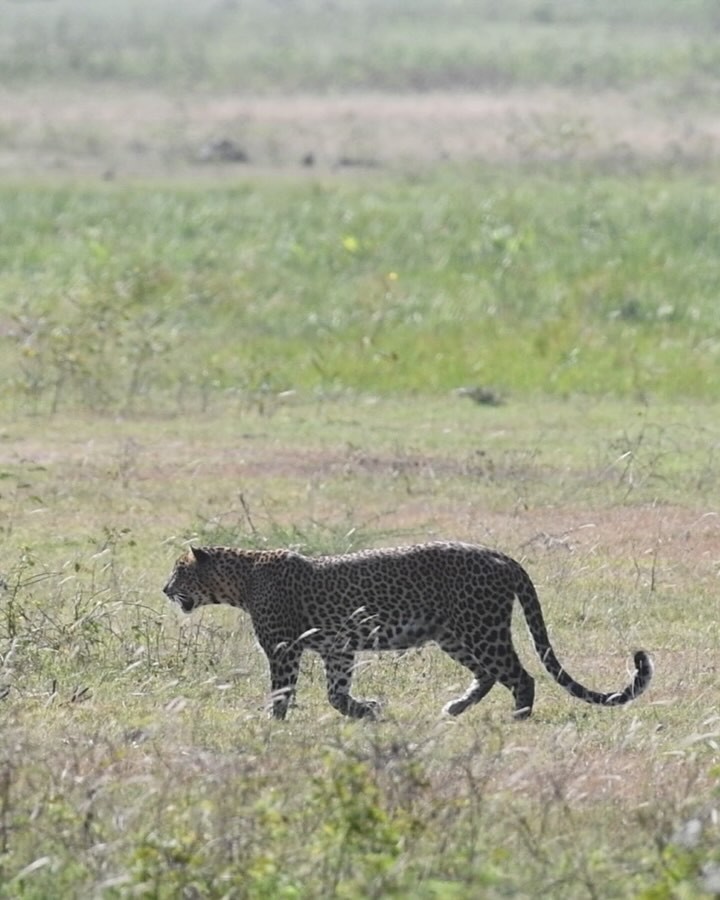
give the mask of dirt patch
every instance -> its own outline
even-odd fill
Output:
[[[555,506],[496,503],[490,508],[483,501],[482,481],[487,477],[493,490],[526,478],[552,478],[554,473],[540,469],[529,474],[510,463],[487,470],[477,459],[426,454],[369,454],[354,448],[279,448],[263,434],[247,435],[238,445],[208,447],[204,441],[166,440],[157,443],[118,436],[102,438],[82,436],[71,440],[49,427],[46,441],[33,435],[6,437],[0,444],[0,465],[16,468],[19,475],[45,468],[68,479],[117,479],[138,485],[144,493],[165,492],[166,486],[196,478],[200,467],[203,479],[217,484],[249,485],[259,496],[283,483],[294,491],[313,492],[313,515],[332,520],[337,514],[336,505],[344,483],[352,487],[353,507],[358,517],[372,514],[374,526],[384,532],[408,535],[407,540],[456,538],[498,546],[517,556],[533,559],[547,554],[616,556],[631,559],[647,578],[654,568],[681,565],[714,573],[720,571],[720,513],[715,508],[651,503],[592,507],[568,501]],[[337,487],[326,497],[322,486],[329,482]],[[463,485],[473,486],[471,490],[458,494]]]
[[[544,517],[544,526],[532,540],[546,547],[571,550],[601,545],[610,552],[630,552],[646,559],[656,555],[681,561],[704,560],[720,566],[719,538],[720,534],[720,517],[717,512],[650,504],[652,505],[614,507],[595,511],[563,509],[561,521],[557,521],[557,512]],[[557,531],[553,529],[553,525],[562,527]]]
[[[619,161],[677,160],[694,161],[716,158],[720,152],[720,114],[682,112],[662,106],[646,95],[608,91],[592,93],[546,88],[489,93],[432,93],[411,95],[359,94],[336,96],[202,96],[178,97],[146,90],[28,89],[22,92],[0,91],[0,173],[95,172],[110,177],[125,174],[175,174],[262,169],[335,170],[476,161],[505,162],[587,159]],[[233,146],[233,154],[216,154],[213,148]]]

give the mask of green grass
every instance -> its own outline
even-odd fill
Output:
[[[472,895],[644,897],[698,895],[701,868],[717,863],[717,827],[707,811],[717,803],[717,623],[712,615],[716,582],[715,518],[707,504],[720,479],[714,407],[544,400],[492,408],[426,397],[365,401],[285,399],[255,411],[216,402],[212,415],[108,421],[93,415],[7,420],[0,444],[4,518],[0,540],[6,588],[0,610],[0,685],[10,690],[0,706],[0,896],[86,895],[171,897],[386,896],[458,897]],[[358,675],[358,693],[383,698],[386,717],[378,724],[345,722],[328,707],[317,662],[306,660],[297,708],[283,725],[266,718],[267,673],[243,614],[212,609],[181,619],[159,591],[184,540],[296,547],[311,553],[423,539],[430,535],[485,540],[523,559],[539,588],[556,650],[573,675],[603,690],[624,683],[632,649],[643,645],[653,653],[658,675],[648,695],[622,711],[585,708],[551,684],[518,626],[518,650],[539,681],[535,717],[525,724],[510,721],[510,696],[498,688],[476,709],[453,722],[440,719],[440,708],[467,679],[439,652],[367,656]],[[700,833],[687,844],[680,828],[698,819]]]
[[[248,3],[158,2],[145,5],[106,3],[99,6],[83,0],[55,0],[52,5],[14,4],[5,9],[0,71],[4,84],[51,80],[62,83],[104,82],[161,85],[174,89],[266,91],[307,90],[425,90],[437,88],[495,88],[499,86],[550,84],[576,87],[670,85],[684,97],[710,97],[717,79],[718,47],[714,32],[717,14],[714,4],[706,0],[678,5],[670,3],[591,3],[535,2],[457,2],[449,8],[426,1],[417,3],[354,0],[333,6],[313,0],[271,6],[259,0]]]
[[[232,187],[107,186],[1,186],[4,241],[0,254],[0,306],[5,408],[139,410],[197,408],[229,393],[246,402],[288,390],[325,395],[341,392],[443,393],[468,384],[492,385],[503,393],[713,399],[719,391],[720,320],[715,297],[719,197],[713,174],[670,172],[642,176],[598,175],[581,168],[561,173],[509,173],[495,169],[462,170],[412,179],[248,181]]]

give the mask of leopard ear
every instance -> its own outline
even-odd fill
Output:
[[[190,551],[196,562],[201,564],[209,562],[211,559],[211,554],[207,551],[201,548],[191,546]]]

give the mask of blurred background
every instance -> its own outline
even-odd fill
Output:
[[[469,160],[515,161],[592,158],[615,162],[708,160],[717,156],[720,7],[713,0],[610,2],[534,0],[417,0],[152,0],[142,3],[113,0],[4,0],[0,9],[0,171],[72,170],[112,175],[236,163],[258,166],[398,166]]]

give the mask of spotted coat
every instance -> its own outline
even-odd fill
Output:
[[[653,673],[651,658],[643,651],[635,652],[635,672],[631,683],[618,692],[600,693],[581,686],[561,667],[550,644],[539,601],[533,583],[519,563],[498,551],[470,544],[437,542],[398,548],[368,550],[351,554],[310,558],[288,550],[257,551],[223,547],[191,548],[178,559],[163,592],[187,613],[201,605],[225,603],[246,610],[270,667],[273,716],[283,719],[295,693],[301,655],[306,649],[319,653],[325,665],[329,703],[341,713],[356,718],[376,715],[376,701],[355,699],[350,692],[356,652],[364,650],[402,650],[434,642],[475,677],[465,694],[447,704],[446,711],[456,716],[483,698],[497,681],[513,693],[516,718],[529,717],[534,703],[534,680],[520,662],[512,643],[511,620],[514,599],[519,601],[540,659],[553,678],[573,696],[588,703],[615,706],[627,703],[645,690]]]

